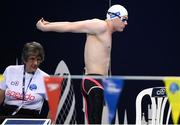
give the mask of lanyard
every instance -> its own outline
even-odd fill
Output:
[[[23,77],[22,90],[23,102],[25,98],[25,95],[27,91],[32,80],[34,75],[34,72],[33,75],[30,79],[27,87],[25,91],[25,72],[26,74],[25,70],[25,66],[24,65]]]
[[[25,95],[33,78],[34,74],[33,72],[33,75],[30,79],[28,85],[25,92],[25,73],[26,72],[25,69],[25,64],[24,66],[23,77],[22,90],[22,94],[23,98],[22,99],[22,104],[11,114],[14,115],[22,108],[25,98]]]

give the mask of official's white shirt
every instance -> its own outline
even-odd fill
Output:
[[[22,100],[23,96],[22,92],[23,80],[24,65],[18,65],[14,66],[8,66],[3,74],[5,78],[0,84],[0,89],[5,90],[5,98],[4,102],[5,104],[21,106],[22,104],[23,108],[28,109],[41,110],[43,104],[44,98],[47,100],[46,91],[45,89],[44,76],[49,76],[49,75],[38,68],[34,74],[25,73],[25,99],[24,99],[25,101]],[[28,85],[29,83],[29,87]],[[33,80],[30,80],[31,79]]]

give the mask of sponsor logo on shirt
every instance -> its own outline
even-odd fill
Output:
[[[16,86],[20,85],[19,84],[19,81],[11,81],[11,83],[9,84]]]
[[[12,97],[18,100],[22,100],[23,99],[23,95],[21,93],[9,90],[7,90],[6,96]],[[25,97],[25,101],[34,101],[35,100],[35,96],[34,96],[30,94],[26,94]]]
[[[31,84],[29,87],[30,90],[32,91],[37,89],[37,85],[35,84]]]

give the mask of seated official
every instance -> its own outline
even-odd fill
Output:
[[[49,75],[40,69],[38,68],[44,59],[44,50],[41,44],[40,44],[36,42],[30,42],[25,44],[23,49],[22,56],[23,65],[16,65],[8,66],[5,70],[3,74],[4,78],[5,79],[1,81],[0,86],[0,115],[1,121],[7,117],[11,117],[32,118],[46,118],[48,114],[42,114],[42,109],[45,99],[47,103],[47,98],[45,89],[44,76],[49,76]],[[48,108],[46,108],[46,109],[48,113]]]

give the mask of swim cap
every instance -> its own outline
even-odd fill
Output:
[[[113,19],[118,18],[118,16],[122,17],[123,16],[127,16],[128,14],[127,10],[121,5],[117,5],[119,4],[115,5],[114,5],[109,8],[106,16],[108,20],[109,19]]]

